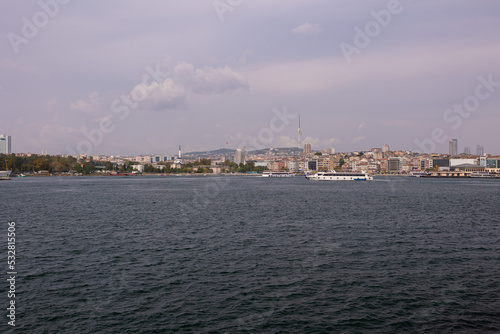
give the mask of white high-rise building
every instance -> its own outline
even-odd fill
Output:
[[[241,163],[245,164],[245,150],[244,148],[242,149],[237,149],[235,153],[234,160],[235,163],[239,165]]]
[[[387,144],[383,144],[382,152],[385,153],[389,151],[390,151],[389,145]]]
[[[10,154],[12,153],[11,148],[11,136],[7,136],[3,134],[1,135],[0,136],[0,154]]]

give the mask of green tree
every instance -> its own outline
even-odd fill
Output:
[[[248,161],[246,164],[246,169],[249,171],[254,171],[255,167],[255,162],[253,161]]]
[[[88,162],[83,165],[83,173],[87,175],[92,173],[94,172],[96,168],[95,168],[94,164]]]
[[[80,163],[76,163],[75,165],[74,163],[73,169],[76,173],[80,173],[82,174],[84,172],[81,164]]]

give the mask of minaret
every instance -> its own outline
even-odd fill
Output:
[[[299,120],[298,135],[298,147],[301,148],[302,148],[301,140],[301,136],[302,132],[301,134],[300,121],[300,113],[299,115]]]
[[[181,159],[181,145],[179,145],[179,147],[178,158]]]

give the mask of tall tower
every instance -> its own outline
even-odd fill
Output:
[[[178,158],[181,159],[181,145],[179,145],[179,147]]]
[[[456,139],[453,139],[449,140],[449,154],[452,156],[454,156],[458,154],[458,140]]]
[[[298,135],[298,147],[301,148],[302,148],[301,137],[302,131],[301,133],[300,120],[300,113],[299,116],[299,120]]]

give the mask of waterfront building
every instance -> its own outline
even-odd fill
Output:
[[[395,158],[389,158],[387,162],[388,164],[388,172],[390,173],[394,173],[399,172],[402,168],[402,162],[400,158]]]
[[[488,157],[486,160],[486,164],[485,164],[487,168],[500,168],[500,157]]]
[[[424,158],[426,159],[421,159],[421,163],[420,168],[421,170],[425,170],[428,169],[433,168],[433,161],[432,159]]]
[[[333,167],[332,160],[329,158],[321,158],[317,160],[317,170],[322,171],[329,171],[333,169]]]
[[[12,153],[11,148],[11,136],[7,136],[3,134],[1,134],[0,137],[0,154],[10,154]]]
[[[452,156],[456,156],[458,153],[458,140],[456,139],[453,139],[449,140],[449,154]]]
[[[380,171],[381,173],[385,173],[388,172],[388,159],[381,159],[380,162]]]
[[[433,167],[449,167],[450,165],[450,160],[448,159],[433,159],[432,163],[433,165]]]
[[[280,171],[286,168],[286,162],[282,160],[276,160],[274,161],[270,161],[268,164],[268,169],[272,171]]]
[[[478,160],[476,159],[450,159],[449,162],[449,166],[452,167],[459,165],[467,164],[474,165],[478,165]]]
[[[307,169],[312,171],[316,171],[317,169],[317,161],[315,160],[311,160],[307,161]]]

